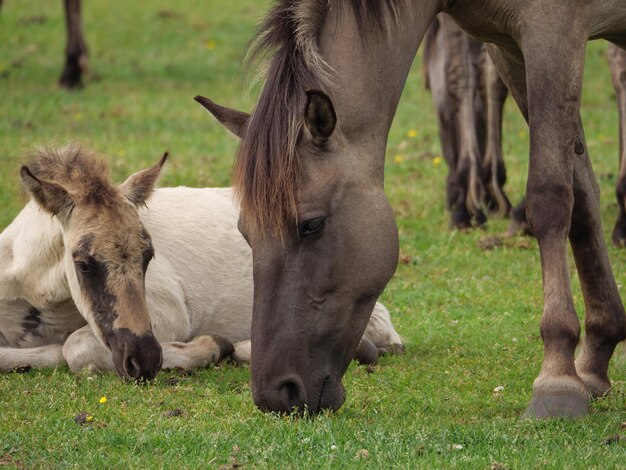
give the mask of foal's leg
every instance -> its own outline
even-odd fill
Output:
[[[570,284],[566,246],[574,205],[574,172],[573,153],[581,148],[577,141],[577,136],[585,45],[587,33],[580,24],[542,24],[537,20],[523,38],[524,55],[490,49],[492,56],[511,92],[530,123],[530,155],[526,207],[529,224],[538,241],[541,259],[544,299],[544,309],[540,328],[544,344],[544,357],[541,370],[533,386],[533,395],[525,416],[540,417],[558,416],[572,417],[584,414],[588,411],[588,393],[574,366],[574,351],[579,339],[580,326],[574,307]],[[607,254],[600,235],[594,230],[587,242],[595,245],[595,254]],[[604,279],[612,279],[612,273],[604,266],[600,269]],[[550,17],[559,17],[559,11]],[[567,12],[561,12],[564,19]]]
[[[61,344],[50,344],[50,345],[28,348],[0,348],[0,372],[8,372],[20,368],[56,367],[66,364],[63,356]]]
[[[618,107],[619,117],[619,131],[620,143],[619,166],[619,173],[616,188],[616,196],[619,210],[617,219],[612,234],[612,240],[614,245],[622,247],[626,246],[626,209],[625,205],[626,197],[626,51],[617,46],[610,44],[608,50],[608,57],[611,73],[612,84],[615,90]]]
[[[66,19],[67,36],[66,55],[66,64],[59,81],[60,85],[69,89],[81,87],[83,74],[87,71],[88,64],[87,59],[87,47],[83,36],[83,32],[80,9],[81,7],[81,0],[64,0],[64,4]]]
[[[165,342],[161,343],[163,354],[163,369],[172,369],[176,368],[189,369],[204,367],[212,363],[216,363],[233,353],[233,345],[227,340],[218,336],[199,336],[188,342]],[[75,372],[85,369],[96,371],[115,371],[111,351],[98,340],[89,327],[85,326],[70,335],[63,347],[63,353],[71,370]]]

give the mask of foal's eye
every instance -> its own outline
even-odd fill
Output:
[[[314,234],[320,231],[324,227],[326,218],[322,217],[305,221],[300,225],[300,234],[303,236],[309,236]]]
[[[89,274],[93,272],[94,272],[94,264],[86,261],[77,261],[75,262],[75,266],[78,271],[83,274]]]

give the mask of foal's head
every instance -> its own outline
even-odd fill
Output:
[[[106,165],[95,158],[93,154],[78,146],[69,146],[56,150],[47,149],[37,152],[29,165],[21,167],[21,175],[24,186],[34,200],[44,209],[56,217],[62,226],[65,248],[65,271],[75,303],[95,334],[112,352],[114,363],[119,375],[141,379],[153,379],[163,363],[161,347],[153,335],[146,304],[144,280],[148,265],[154,254],[150,236],[139,219],[137,208],[144,203],[151,193],[167,154],[153,167],[134,174],[121,185],[115,186],[110,183]]]

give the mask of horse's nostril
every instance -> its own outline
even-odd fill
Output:
[[[305,398],[304,387],[302,383],[297,377],[282,380],[278,386],[278,396],[285,411],[291,411],[294,409],[303,410],[305,402]]]

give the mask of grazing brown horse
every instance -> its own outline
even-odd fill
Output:
[[[540,250],[544,297],[541,332],[544,343],[543,365],[534,385],[526,416],[577,416],[588,412],[590,396],[604,395],[611,387],[606,371],[615,346],[626,337],[626,319],[603,240],[599,209],[599,192],[587,151],[579,110],[585,47],[589,38],[603,38],[626,47],[626,10],[622,0],[529,0],[523,3],[516,0],[278,0],[263,23],[255,50],[270,53],[265,84],[246,128],[233,175],[242,206],[239,227],[253,249],[254,295],[252,330],[252,394],[258,407],[273,411],[337,409],[344,403],[343,375],[364,331],[371,308],[396,268],[399,240],[393,214],[383,190],[385,149],[388,133],[412,60],[429,25],[439,12],[446,12],[473,38],[486,42],[500,74],[530,125],[530,153],[526,213]],[[585,338],[580,356],[573,360],[581,331],[571,292],[566,245],[570,240],[586,305]]]
[[[512,207],[503,190],[506,176],[501,147],[502,110],[508,91],[500,78],[482,43],[474,40],[464,33],[448,15],[442,13],[436,17],[425,36],[423,62],[426,86],[432,93],[437,113],[442,154],[448,166],[447,189],[447,207],[451,212],[451,227],[456,228],[468,228],[474,224],[482,225],[486,220],[482,207],[501,216],[506,216]]]

